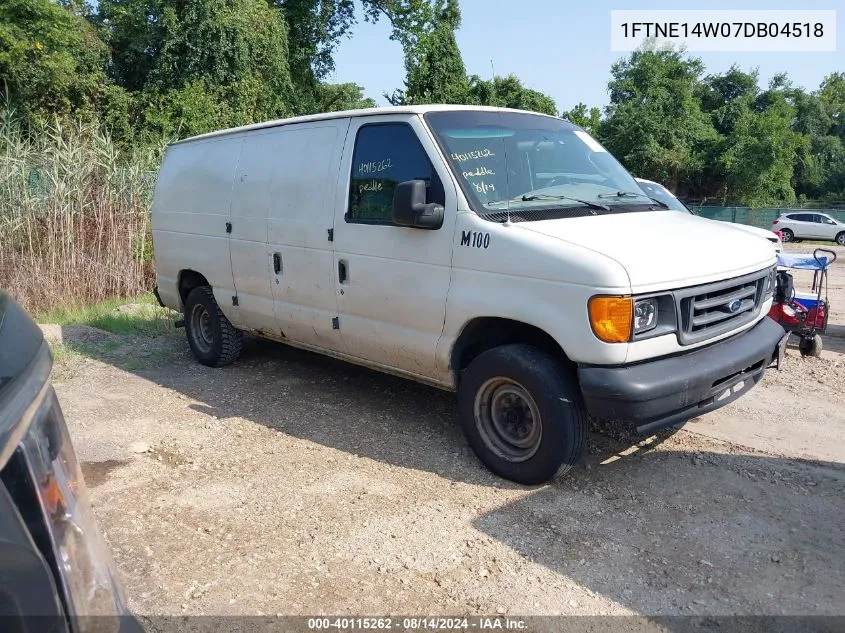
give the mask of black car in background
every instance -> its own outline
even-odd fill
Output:
[[[0,629],[25,633],[37,631],[84,633],[91,631],[141,632],[140,624],[128,612],[118,577],[109,552],[95,523],[84,483],[60,405],[50,381],[52,358],[38,326],[5,292],[0,291]]]

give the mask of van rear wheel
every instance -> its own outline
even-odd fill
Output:
[[[200,363],[212,367],[219,367],[230,364],[236,360],[240,354],[242,341],[241,334],[230,322],[220,309],[209,286],[199,286],[190,292],[185,302],[185,325],[188,342],[194,355]]]
[[[471,448],[488,469],[506,479],[526,485],[538,485],[551,480],[556,474],[568,471],[582,456],[586,445],[587,421],[576,379],[556,359],[532,346],[517,344],[498,347],[480,354],[469,366],[462,377],[458,390],[461,424]]]

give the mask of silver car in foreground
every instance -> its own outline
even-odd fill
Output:
[[[824,213],[816,212],[788,212],[780,215],[772,224],[772,231],[781,231],[783,243],[803,239],[833,241],[840,245],[845,247],[845,222],[839,221]]]

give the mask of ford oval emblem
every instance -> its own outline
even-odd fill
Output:
[[[738,312],[742,306],[742,302],[740,299],[736,299],[731,302],[727,306],[730,313],[733,314]]]

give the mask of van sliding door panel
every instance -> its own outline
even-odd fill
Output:
[[[328,239],[328,230],[334,226],[333,202],[343,144],[349,119],[338,119],[283,127],[274,131],[278,149],[266,155],[265,159],[271,170],[269,201],[267,265],[277,328],[285,338],[335,351],[341,350],[340,334],[332,328],[332,319],[338,316],[334,285],[334,262],[332,244]],[[276,256],[280,262],[279,271],[274,270]]]
[[[271,165],[267,164],[267,157],[277,150],[277,142],[272,132],[263,130],[246,134],[234,181],[230,220],[232,227],[230,238],[230,250],[232,270],[238,298],[238,310],[241,326],[249,329],[271,333],[276,329],[272,294],[269,282],[269,267],[267,261],[267,218],[270,207],[270,189]]]

